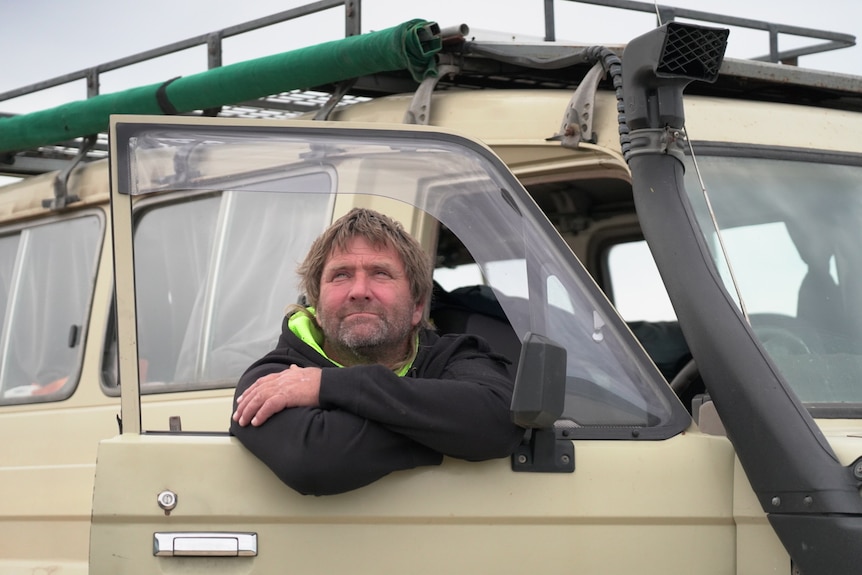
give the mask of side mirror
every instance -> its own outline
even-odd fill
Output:
[[[565,348],[547,337],[528,332],[523,341],[515,382],[511,410],[512,420],[519,426],[530,429],[529,438],[518,447],[512,457],[512,470],[522,472],[570,473],[574,471],[574,447],[572,442],[567,440],[557,440],[554,424],[563,412],[565,398],[567,353]]]
[[[525,337],[522,345],[514,387],[511,411],[513,422],[521,427],[533,429],[552,428],[555,422],[562,414],[565,396],[567,352],[565,348],[545,336],[528,332]]]

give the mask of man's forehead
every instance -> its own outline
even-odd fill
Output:
[[[354,236],[347,240],[344,248],[335,244],[326,259],[326,266],[335,263],[342,263],[353,259],[357,256],[364,256],[379,260],[394,259],[398,264],[402,264],[400,255],[391,243],[385,241],[373,242],[361,236]]]

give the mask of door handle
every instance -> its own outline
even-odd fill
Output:
[[[257,555],[257,533],[237,532],[155,532],[153,542],[153,552],[155,556],[170,557],[249,557]]]

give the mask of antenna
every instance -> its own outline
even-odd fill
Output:
[[[714,212],[706,185],[699,168],[695,152],[690,138],[687,131],[687,127],[683,126],[682,131],[688,146],[694,167],[708,212],[713,229],[715,231],[722,257],[727,268],[730,280],[737,297],[741,312],[747,323],[751,324],[751,322],[740,287],[729,256],[724,240],[723,235]]]

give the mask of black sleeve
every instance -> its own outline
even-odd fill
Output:
[[[290,487],[303,494],[326,495],[339,493],[362,487],[394,471],[425,465],[438,465],[443,457],[432,450],[366,419],[339,409],[303,408],[287,409],[275,414],[259,427],[242,427],[232,421],[231,433]]]
[[[240,426],[231,419],[230,431],[239,441],[265,464],[287,485],[303,494],[324,495],[345,492],[368,484],[394,471],[441,463],[442,455],[404,436],[366,419],[338,408],[313,408],[301,407],[287,409],[273,415],[261,426]],[[292,352],[286,339],[283,335],[276,348],[251,366],[241,377],[236,388],[233,409],[236,410],[236,399],[260,377],[285,370],[292,364],[308,367],[319,367],[305,357]],[[324,372],[337,371],[343,368],[323,367]]]
[[[470,460],[481,460],[509,456],[520,441],[525,431],[511,423],[509,410],[511,402],[513,385],[503,364],[493,356],[484,341],[471,336],[460,336],[446,360],[440,376],[422,378],[400,377],[381,365],[359,366],[324,371],[321,379],[320,402],[323,407],[341,409],[379,424],[392,431],[445,455]]]

